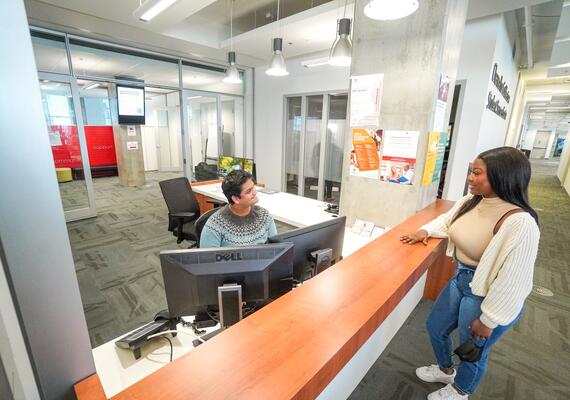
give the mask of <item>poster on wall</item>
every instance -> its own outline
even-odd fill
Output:
[[[384,131],[383,140],[383,146],[380,179],[392,183],[412,185],[415,169],[416,157],[419,135],[419,131]]]
[[[450,76],[444,73],[440,73],[440,78],[438,92],[438,100],[442,101],[446,103],[448,100],[448,96],[451,79]]]
[[[382,140],[382,129],[374,129],[352,128],[352,149],[350,155],[350,175],[355,176],[367,177],[377,179],[379,167],[379,152]]]
[[[448,98],[450,84],[451,80],[450,76],[444,73],[441,73],[438,88],[438,98],[436,102],[434,116],[433,125],[432,129],[435,131],[443,131],[445,126],[445,117]]]
[[[377,126],[379,122],[381,97],[383,85],[383,74],[372,74],[368,75],[355,76],[351,77],[350,110],[350,127],[373,126]]]
[[[447,132],[430,132],[428,139],[428,148],[426,156],[426,162],[423,175],[422,183],[423,187],[439,180],[440,178],[448,136]]]

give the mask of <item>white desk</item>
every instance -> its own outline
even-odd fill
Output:
[[[326,203],[312,199],[307,198],[283,192],[279,192],[272,194],[263,193],[258,191],[257,196],[259,200],[258,205],[268,210],[275,219],[298,227],[303,227],[331,220],[337,217],[325,211]],[[218,200],[227,201],[221,189],[221,183],[214,183],[214,184],[194,186],[193,191],[202,195],[213,198]]]
[[[278,192],[273,194],[267,194],[258,191],[257,195],[259,200],[258,205],[268,210],[275,219],[297,227],[304,227],[335,219],[338,217],[325,211],[326,203],[316,200],[282,192]],[[348,256],[368,243],[373,239],[353,233],[348,227],[345,231],[344,244],[342,252],[343,257]],[[227,200],[221,189],[221,183],[216,183],[205,185],[193,186],[193,191],[208,197],[223,201]]]
[[[116,347],[115,342],[119,337],[97,347],[92,350],[97,373],[107,397],[110,398],[131,385],[162,367],[170,362],[170,346],[166,339],[154,338],[141,348],[141,357],[137,360],[131,350]],[[179,333],[174,337],[169,334],[164,334],[172,341],[173,353],[172,360],[174,360],[194,349],[193,342],[196,337],[192,329],[178,324],[177,329]],[[205,328],[206,332],[211,332],[219,327]],[[189,320],[194,320],[192,316]]]

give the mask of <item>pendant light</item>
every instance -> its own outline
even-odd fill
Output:
[[[223,79],[223,82],[233,84],[237,84],[242,83],[242,80],[235,64],[236,60],[236,55],[233,49],[233,4],[234,0],[230,0],[231,4],[230,9],[230,50],[228,53],[228,67],[226,71],[226,75]]]
[[[419,4],[419,0],[372,0],[364,7],[364,14],[371,19],[380,20],[394,20],[402,18],[412,14],[418,9]]]
[[[286,76],[290,73],[287,71],[285,61],[282,52],[282,44],[283,40],[280,36],[273,39],[273,55],[271,59],[269,67],[265,71],[267,75],[274,76]],[[280,1],[278,0],[277,5],[277,24],[279,20],[279,15]]]
[[[338,35],[334,42],[330,52],[329,63],[334,66],[349,66],[351,63],[352,43],[350,38],[351,22],[350,18],[346,18],[346,14],[347,0],[345,0],[344,14],[342,19],[338,20]]]

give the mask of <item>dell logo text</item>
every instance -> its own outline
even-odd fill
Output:
[[[227,253],[223,254],[216,254],[216,261],[235,261],[242,260],[241,253]]]

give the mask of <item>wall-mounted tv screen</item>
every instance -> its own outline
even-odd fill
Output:
[[[119,124],[124,124],[145,125],[145,93],[144,88],[140,87],[131,86],[117,85],[116,88],[117,92],[118,116]]]

